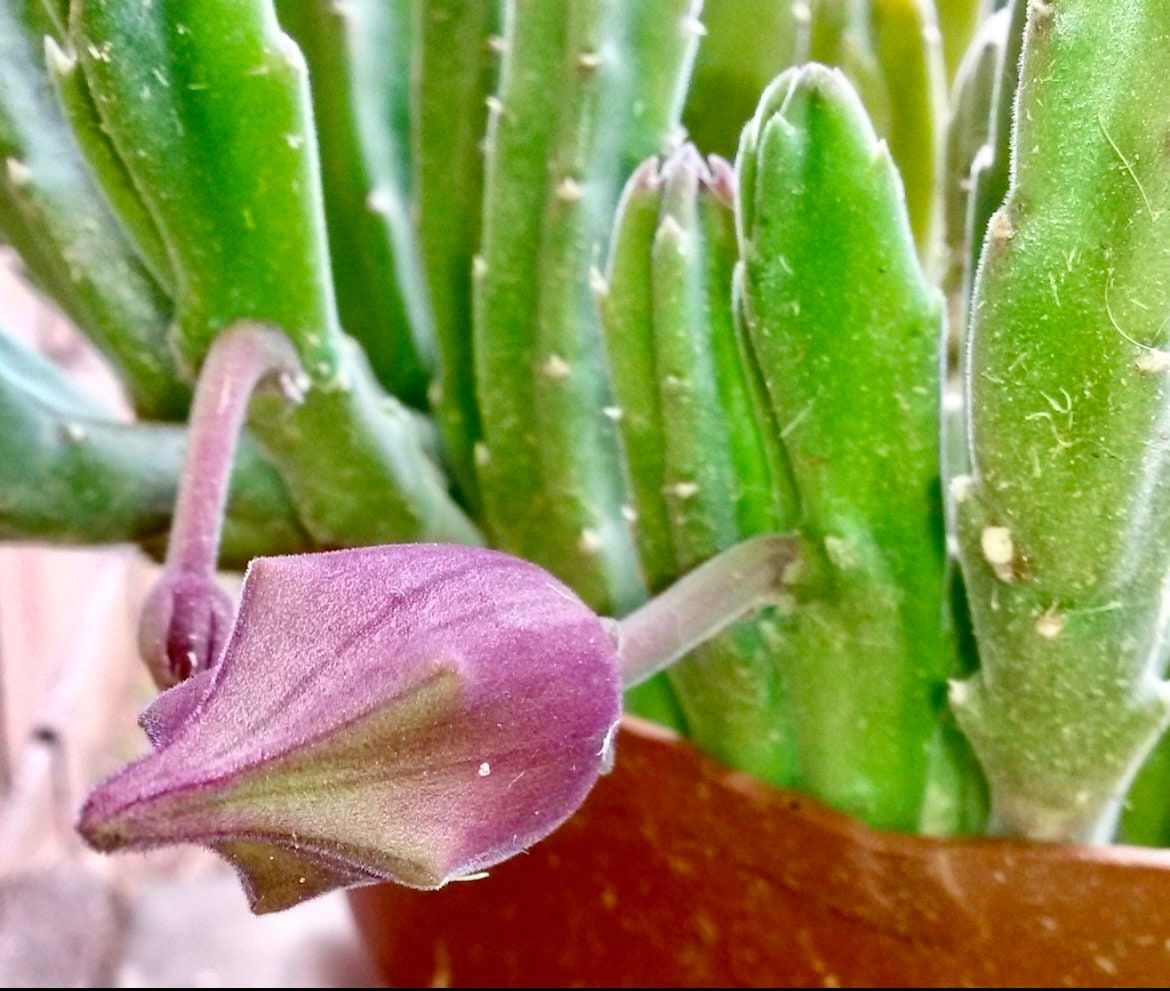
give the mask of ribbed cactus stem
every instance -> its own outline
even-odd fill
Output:
[[[699,30],[695,0],[571,0],[556,4],[535,0],[513,0],[508,4],[500,88],[489,125],[483,247],[475,266],[476,383],[484,431],[478,462],[485,514],[498,544],[564,575],[595,608],[626,610],[643,596],[622,507],[624,500],[614,426],[603,410],[610,405],[591,272],[599,263],[623,182],[637,163],[676,137],[683,93]]]
[[[785,529],[793,524],[787,476],[774,481],[761,427],[751,400],[751,375],[740,348],[732,302],[732,274],[738,254],[734,223],[735,180],[728,162],[714,157],[705,161],[690,144],[663,161],[651,160],[636,169],[623,194],[604,287],[599,288],[624,464],[630,484],[630,517],[644,574],[653,592],[744,539]],[[791,783],[795,759],[784,679],[773,648],[785,622],[776,610],[768,610],[699,647],[667,672],[692,740],[718,758],[780,785]]]
[[[792,697],[801,787],[878,825],[911,830],[918,827],[945,679],[954,671],[954,651],[943,623],[944,570],[941,527],[934,494],[938,473],[940,297],[924,276],[915,253],[902,188],[885,144],[879,140],[856,93],[840,72],[814,65],[785,73],[769,87],[742,138],[739,156],[740,299],[745,339],[761,379],[762,422],[773,423],[773,445],[783,454],[798,501],[800,526],[806,539],[805,571],[776,653]]]
[[[251,411],[251,427],[286,481],[300,517],[320,545],[340,546],[415,538],[478,542],[477,532],[451,498],[445,481],[429,457],[429,438],[414,416],[376,386],[366,356],[342,333],[334,297],[316,141],[305,60],[293,40],[279,29],[272,0],[202,0],[197,4],[141,4],[134,0],[106,0],[72,6],[71,37],[104,124],[158,225],[176,266],[176,343],[188,362],[196,366],[221,329],[243,319],[277,326],[290,338],[309,380],[304,402],[294,409],[259,399]]]
[[[278,0],[277,9],[281,23],[303,51],[308,65],[320,153],[332,272],[341,324],[361,343],[381,384],[401,400],[421,409],[426,403],[425,395],[435,357],[430,302],[411,220],[412,179],[409,122],[410,69],[415,42],[412,0],[348,0],[344,3],[307,3],[302,0]]]
[[[594,287],[602,314],[615,405],[609,411],[617,423],[622,443],[623,462],[630,492],[628,511],[643,574],[652,593],[665,587],[678,573],[664,494],[665,480],[663,426],[654,335],[654,291],[651,248],[659,226],[663,182],[658,159],[650,159],[637,168],[627,184],[617,211],[616,227],[605,277],[597,279]]]
[[[414,5],[416,38],[412,66],[411,155],[419,247],[431,300],[439,359],[436,379],[429,398],[446,442],[449,464],[465,504],[477,513],[479,502],[474,452],[482,431],[475,387],[472,318],[472,264],[479,246],[483,212],[484,153],[482,144],[487,127],[488,99],[495,90],[502,26],[502,0],[421,0]]]

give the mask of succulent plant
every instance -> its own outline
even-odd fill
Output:
[[[1136,775],[1123,836],[1170,844],[1164,587],[1170,568],[1159,508],[1166,500],[1167,283],[1159,272],[1170,193],[1162,146],[1170,0],[811,0],[169,0],[0,0],[0,231],[28,278],[110,361],[136,419],[125,423],[81,394],[58,367],[0,336],[0,538],[79,543],[134,541],[166,564],[142,617],[141,652],[164,692],[144,719],[156,749],[96,791],[81,818],[84,834],[103,848],[187,839],[212,844],[240,868],[255,908],[271,911],[329,887],[385,878],[430,886],[515,853],[568,817],[605,764],[620,705],[671,726],[727,764],[817,797],[883,828],[934,833],[1005,831],[1039,839],[1109,842]],[[242,697],[268,693],[272,738],[240,735]],[[239,616],[213,576],[251,561]],[[476,830],[442,812],[485,795],[494,803]],[[504,770],[532,775],[515,795],[499,788]]]

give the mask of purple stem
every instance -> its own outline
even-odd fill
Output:
[[[207,355],[198,380],[189,421],[189,441],[166,556],[166,569],[213,575],[216,567],[234,455],[252,394],[259,382],[274,371],[295,374],[301,369],[295,351],[285,335],[273,328],[255,323],[239,323],[220,334]]]
[[[277,330],[255,323],[239,323],[220,334],[210,349],[198,379],[189,426],[188,447],[180,480],[164,571],[143,606],[139,630],[139,649],[160,688],[170,687],[216,665],[234,622],[235,604],[214,580],[235,450],[253,392],[261,380],[276,370],[294,375],[300,367],[290,342]]]
[[[616,640],[623,683],[626,688],[643,682],[741,618],[774,601],[786,583],[787,574],[800,557],[798,538],[791,535],[767,535],[749,539],[712,558],[616,624]]]

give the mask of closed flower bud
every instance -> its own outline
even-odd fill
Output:
[[[213,847],[238,866],[255,911],[275,911],[337,886],[388,880],[428,889],[497,863],[544,837],[571,814],[606,767],[621,705],[616,647],[604,623],[558,580],[532,564],[493,551],[445,545],[402,545],[255,560],[246,575],[239,615],[220,663],[162,695],[143,720],[156,749],[97,788],[82,810],[80,829],[89,842],[104,851],[192,841]]]
[[[144,606],[139,628],[139,650],[157,684],[163,688],[167,688],[213,666],[221,653],[232,627],[234,607],[230,597],[215,582],[213,577],[202,572],[176,569],[167,571],[151,592]]]

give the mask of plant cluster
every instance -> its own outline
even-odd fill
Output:
[[[673,727],[726,764],[813,795],[880,828],[946,834],[989,831],[1088,842],[1170,843],[1168,541],[1160,507],[1170,506],[1170,280],[1163,271],[1170,249],[1170,0],[153,0],[0,0],[0,231],[28,277],[110,361],[136,414],[128,424],[79,393],[56,367],[0,334],[0,538],[62,542],[135,542],[167,563],[143,619],[142,653],[165,692],[143,720],[156,750],[94,793],[81,827],[101,847],[189,840],[211,843],[239,866],[257,908],[277,908],[334,885],[387,877],[428,886],[499,860],[556,827],[605,767],[623,684],[626,708]],[[237,618],[213,573],[252,561]]]

